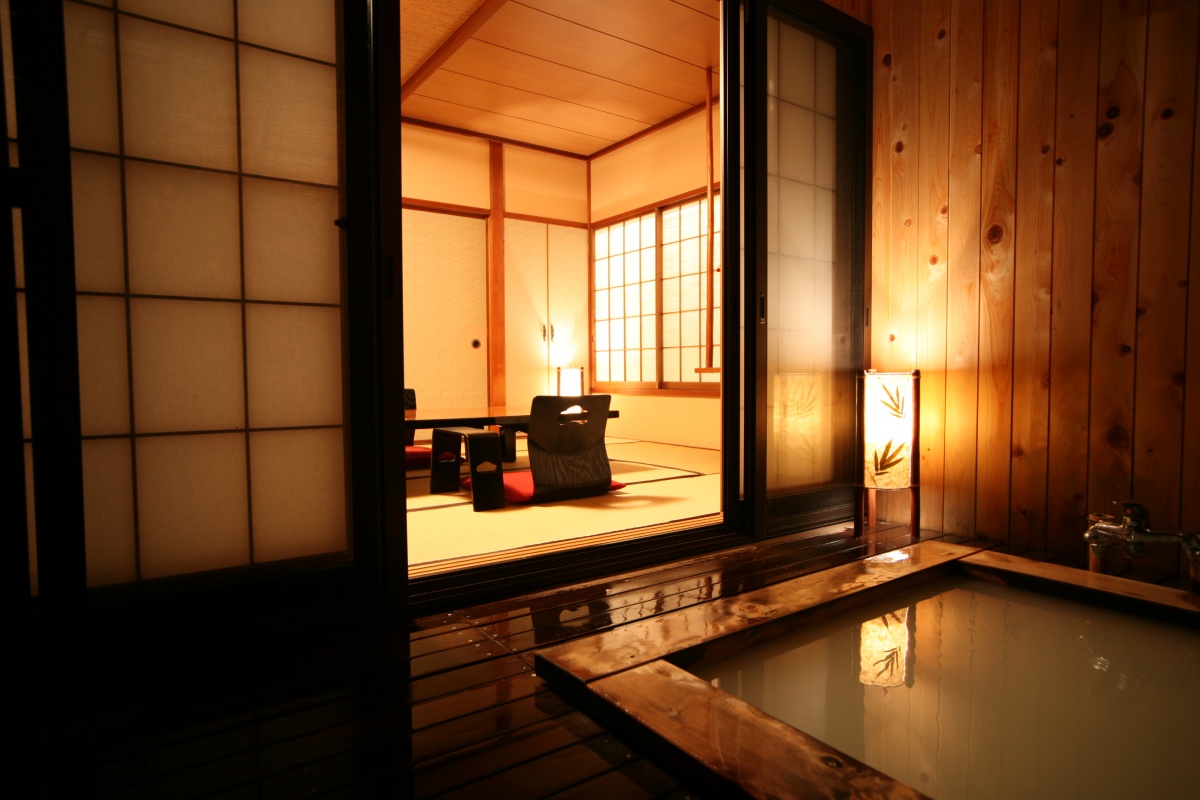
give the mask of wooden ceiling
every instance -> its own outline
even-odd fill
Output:
[[[402,110],[403,119],[583,156],[591,155],[704,104],[709,66],[714,97],[719,87],[719,0],[401,0]]]

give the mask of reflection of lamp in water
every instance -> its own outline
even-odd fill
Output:
[[[560,396],[581,396],[583,393],[583,367],[558,367],[558,389],[557,394]]]
[[[859,379],[858,397],[860,419],[862,472],[855,518],[856,533],[861,533],[865,511],[866,490],[911,489],[911,533],[918,537],[920,528],[919,485],[919,424],[919,371],[892,373],[885,373],[868,370]]]
[[[915,651],[913,639],[913,623],[915,619],[915,606],[902,608],[863,622],[860,628],[860,667],[859,680],[861,684],[885,687],[912,686]]]
[[[821,375],[817,373],[781,373],[773,376],[775,437],[778,443],[780,479],[785,484],[811,483],[817,480],[816,448],[814,443],[821,419],[820,394]]]

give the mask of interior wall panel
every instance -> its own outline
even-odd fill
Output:
[[[485,140],[455,135],[413,125],[401,125],[402,194],[407,197],[486,209],[490,207],[490,166],[489,143]]]
[[[1089,506],[1097,508],[1117,495],[1128,496],[1131,491],[1132,459],[1135,316],[1141,194],[1139,186],[1142,151],[1142,116],[1145,60],[1146,0],[1131,3],[1107,0],[1102,7],[1099,59],[1099,89],[1093,130],[1096,141],[1096,212],[1091,364],[1092,412],[1090,423]]]
[[[921,395],[920,424],[922,433],[920,470],[923,484],[923,524],[933,529],[942,528],[943,490],[945,463],[946,365],[947,284],[949,195],[950,71],[951,67],[950,0],[923,0],[921,14],[921,84],[920,127],[923,145],[918,154],[919,179],[917,314],[916,350],[923,353],[922,363],[910,365],[921,369]]]
[[[666,197],[672,197],[695,191],[705,185],[707,180],[705,151],[707,147],[704,113],[691,115],[648,136],[594,159],[591,163],[591,217],[593,221],[605,220],[661,201]]]
[[[950,196],[948,226],[948,266],[946,349],[946,467],[944,475],[943,528],[972,536],[975,532],[976,480],[975,471],[978,382],[978,294],[979,274],[983,20],[982,7],[976,0],[952,0],[951,13]],[[918,365],[925,353],[918,352]]]
[[[581,223],[588,222],[587,161],[513,146],[504,145],[504,175],[505,209],[507,213],[528,215]]]
[[[921,90],[921,17],[919,13],[908,13],[897,7],[891,11],[892,39],[887,67],[891,89],[887,93],[889,135],[886,140],[890,206],[886,219],[889,233],[889,269],[886,278],[876,274],[876,294],[870,367],[885,371],[908,371],[916,368],[918,316],[914,311],[917,307],[919,232],[920,195],[919,168],[922,146],[918,138]],[[902,518],[909,507],[909,499],[904,493],[882,492],[877,494],[879,513],[886,518]]]
[[[990,538],[1006,537],[1009,525],[1010,460],[1013,407],[1013,293],[1015,244],[1018,53],[1021,11],[1019,2],[985,4],[984,35],[983,139],[982,144],[979,339],[979,399],[976,530],[979,535]]]
[[[1192,387],[1200,318],[1192,272],[1200,172],[1195,168],[1198,6],[1185,0],[983,0],[927,0],[920,26],[900,18],[892,3],[876,0],[858,18],[869,17],[875,28],[874,158],[872,254],[873,366],[891,363],[892,334],[916,324],[915,368],[944,377],[944,390],[931,380],[933,409],[924,409],[923,424],[944,409],[944,471],[923,474],[923,525],[959,534],[980,533],[1020,551],[1042,550],[1080,564],[1086,556],[1082,540],[1088,512],[1110,512],[1112,500],[1138,499],[1150,508],[1152,524],[1200,529],[1200,504],[1192,499],[1200,459]],[[916,213],[895,168],[909,154],[921,165]],[[937,79],[937,28],[931,22],[947,12],[948,79]],[[949,165],[944,222],[934,201],[941,161]],[[1170,573],[1178,564],[1166,557],[1141,563],[1142,572]],[[938,251],[938,225],[945,222],[944,272],[928,262]],[[917,226],[917,263],[911,267],[905,230],[906,223]]]
[[[1096,88],[1104,83],[1101,73],[1103,60],[1102,26],[1092,4],[1078,0],[1060,0],[1055,159],[1054,230],[1052,259],[1050,405],[1046,516],[1046,549],[1052,552],[1079,553],[1079,526],[1093,504],[1089,499],[1089,482],[1095,482],[1094,467],[1084,459],[1095,456],[1095,447],[1089,440],[1089,424],[1094,424],[1096,404],[1108,398],[1115,387],[1104,387],[1102,392],[1089,391],[1089,381],[1096,382],[1088,367],[1096,359],[1096,332],[1092,322],[1097,311],[1095,277],[1101,249],[1097,235],[1103,235],[1107,224],[1100,221],[1101,208],[1113,199],[1103,187],[1102,152],[1097,147],[1098,114],[1108,115]]]
[[[1146,95],[1143,117],[1145,152],[1142,169],[1142,211],[1137,293],[1137,370],[1134,411],[1133,496],[1149,508],[1156,526],[1172,528],[1180,525],[1184,378],[1187,305],[1188,260],[1192,162],[1197,48],[1197,35],[1200,30],[1200,3],[1182,0],[1152,0],[1147,30]],[[1164,545],[1148,553],[1139,566],[1144,569],[1155,565],[1174,570],[1180,560],[1179,547]]]
[[[1051,317],[1054,187],[1054,157],[1058,24],[1059,0],[1024,0],[1021,7],[1016,166],[1016,216],[1031,222],[1014,237],[1013,320],[1014,331],[1027,331],[1027,335],[1013,335],[1012,426],[1011,466],[1012,542],[1030,550],[1042,550],[1045,546],[1045,511],[1049,416]]]

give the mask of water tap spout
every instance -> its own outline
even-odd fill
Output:
[[[1200,586],[1200,532],[1177,529],[1154,529],[1149,526],[1149,511],[1141,504],[1131,501],[1116,504],[1122,508],[1120,523],[1110,515],[1094,514],[1089,517],[1091,523],[1083,536],[1089,547],[1089,568],[1095,571],[1102,571],[1103,559],[1108,547],[1114,545],[1127,556],[1132,557],[1142,554],[1147,543],[1175,543],[1180,545],[1189,560],[1191,582],[1194,587]]]

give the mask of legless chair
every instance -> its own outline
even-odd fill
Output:
[[[612,480],[604,439],[611,399],[610,395],[590,395],[579,397],[538,396],[533,399],[528,434],[529,470],[505,471],[503,475],[505,499],[515,503],[537,503],[603,494],[614,489],[624,488],[624,484]],[[582,412],[563,416],[562,412],[574,406],[581,406]]]

